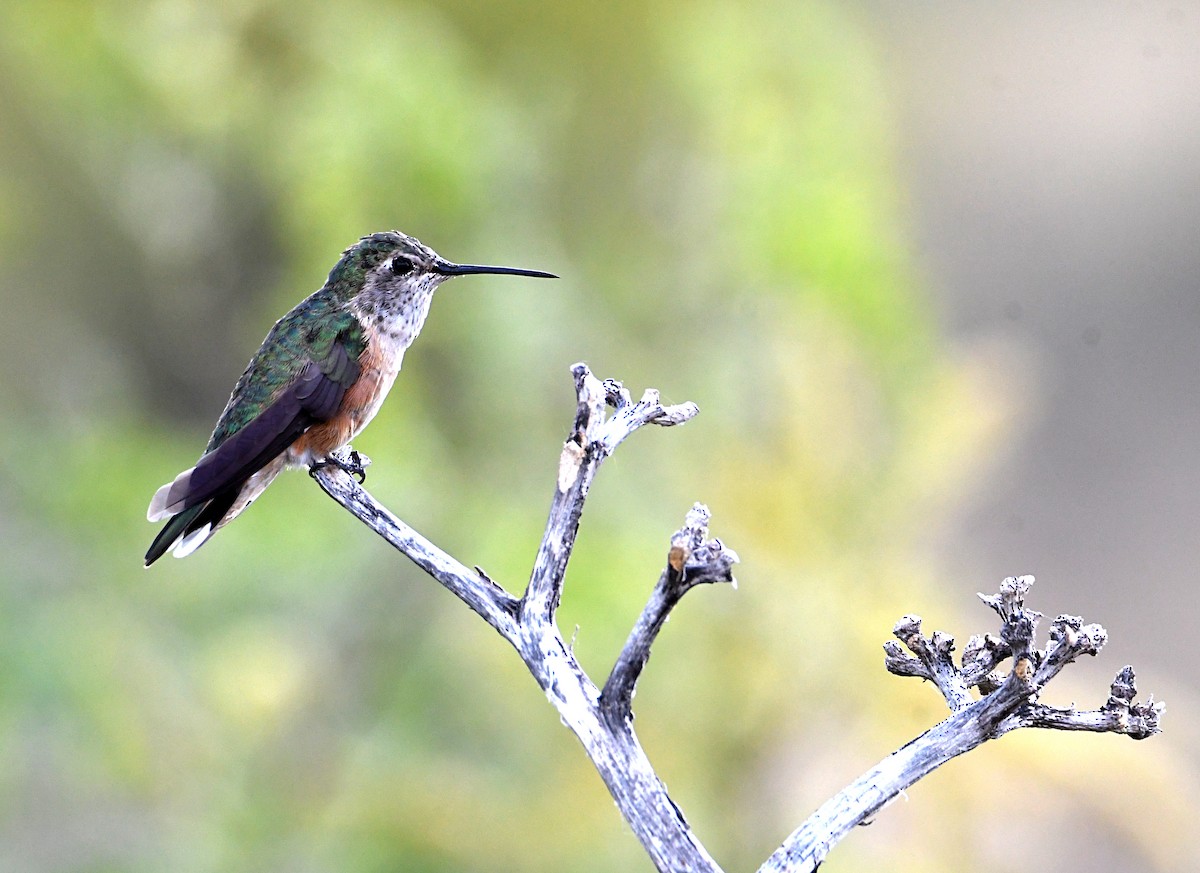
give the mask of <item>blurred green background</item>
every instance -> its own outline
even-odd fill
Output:
[[[654,4],[209,2],[17,2],[0,5],[0,870],[22,871],[649,870],[649,865],[578,746],[508,648],[468,611],[328,500],[303,474],[288,474],[196,556],[141,570],[149,495],[197,457],[236,377],[274,319],[319,285],[340,251],[365,232],[398,227],[453,259],[554,270],[562,280],[464,279],[443,289],[387,405],[356,446],[372,457],[371,492],[448,551],[519,592],[544,523],[559,445],[574,415],[570,363],[702,408],[685,429],[640,432],[602,470],[588,505],[559,620],[593,678],[602,681],[662,564],[669,537],[695,499],[712,507],[714,533],[741,553],[740,587],[693,592],[659,640],[636,702],[638,730],[652,760],[707,847],[729,871],[753,869],[825,798],[945,713],[933,690],[885,675],[879,645],[906,611],[959,637],[993,628],[974,596],[1013,572],[1038,573],[1033,608],[1080,613],[1113,631],[1109,650],[1058,679],[1047,699],[1096,707],[1124,662],[1171,704],[1166,735],[1152,741],[1028,732],[984,748],[934,774],[833,852],[828,871],[1005,869],[1063,863],[1099,870],[1196,870],[1195,670],[1183,641],[1196,630],[1197,384],[1198,23],[1194,12],[1153,4],[994,8],[721,0]]]

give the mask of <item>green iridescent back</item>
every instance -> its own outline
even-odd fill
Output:
[[[207,445],[206,452],[211,452],[261,414],[295,378],[310,360],[322,364],[329,359],[335,343],[343,343],[351,360],[356,360],[365,349],[365,335],[361,324],[349,307],[349,301],[362,290],[368,273],[408,240],[404,235],[387,231],[365,237],[346,251],[330,273],[324,286],[295,307],[276,323],[238,381]]]

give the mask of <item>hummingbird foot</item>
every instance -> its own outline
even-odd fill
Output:
[[[322,468],[332,466],[357,478],[360,485],[365,483],[366,469],[371,463],[372,459],[347,446],[332,452],[323,459],[313,461],[309,467],[309,472],[312,477]]]

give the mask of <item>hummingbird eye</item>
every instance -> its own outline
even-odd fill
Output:
[[[409,260],[402,256],[397,256],[392,259],[390,266],[392,273],[397,276],[402,276],[411,272],[414,268],[414,264]]]

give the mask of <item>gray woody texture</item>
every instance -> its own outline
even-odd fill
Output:
[[[624,816],[659,871],[720,871],[658,779],[633,729],[632,697],[653,643],[671,611],[685,593],[701,583],[734,582],[732,570],[738,555],[708,535],[709,511],[699,503],[688,513],[683,527],[670,538],[666,564],[602,690],[584,672],[556,626],[556,613],[586,496],[600,465],[627,436],[646,424],[669,426],[685,423],[699,412],[693,403],[663,406],[652,388],[636,403],[619,382],[598,380],[584,364],[573,366],[578,402],[574,423],[560,455],[556,487],[544,536],[524,596],[516,598],[479,569],[464,567],[377,503],[350,474],[333,465],[313,470],[314,478],[331,497],[473,609],[516,650],[565,724],[576,734]],[[893,674],[928,679],[942,694],[952,712],[950,717],[888,756],[823,805],[787,838],[759,871],[814,871],[838,842],[919,779],[956,756],[1020,727],[1119,733],[1141,740],[1158,732],[1163,703],[1136,703],[1133,668],[1125,666],[1113,682],[1107,703],[1093,712],[1039,704],[1038,693],[1062,668],[1081,655],[1096,655],[1107,639],[1103,628],[1067,614],[1054,619],[1046,648],[1035,648],[1035,631],[1041,615],[1023,606],[1033,576],[1005,578],[997,595],[980,597],[1001,619],[999,636],[971,636],[957,665],[952,658],[954,639],[940,632],[924,637],[919,617],[905,615],[893,629],[898,640],[885,643],[885,665]],[[1011,659],[1007,674],[998,668]]]

